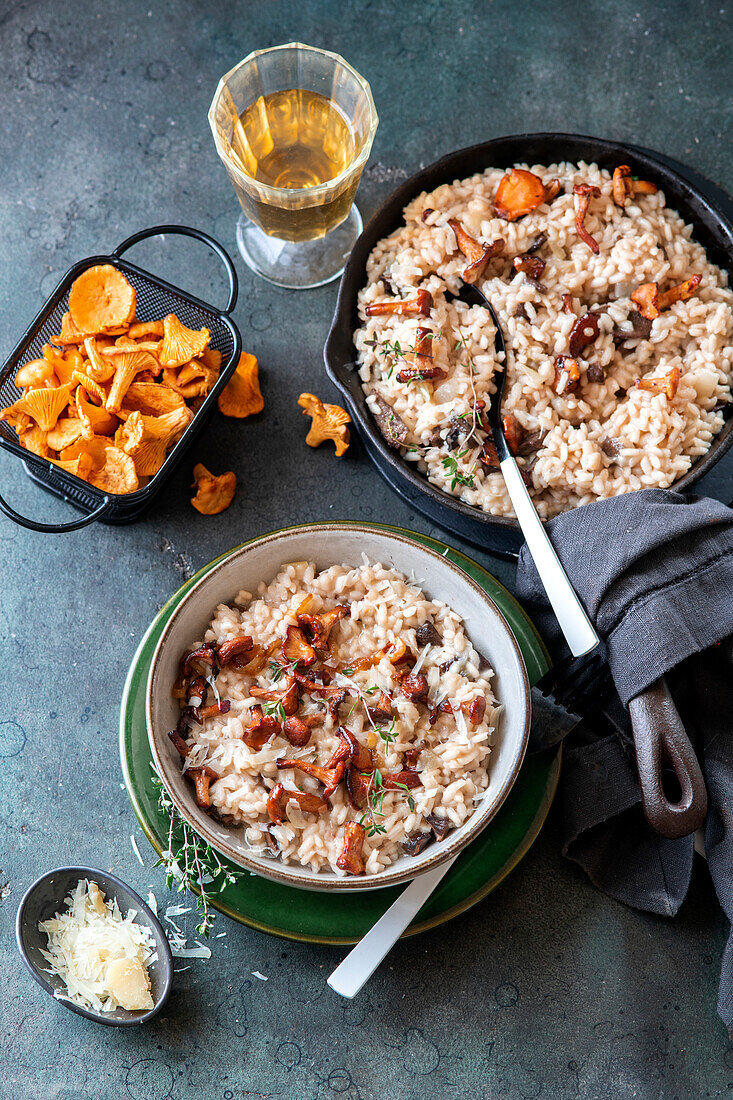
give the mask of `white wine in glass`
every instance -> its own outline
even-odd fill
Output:
[[[208,115],[216,145],[242,206],[237,235],[241,255],[255,272],[279,285],[298,288],[320,285],[338,276],[361,229],[361,220],[353,199],[371,147],[378,120],[368,84],[338,55],[294,43],[249,55],[221,80]]]

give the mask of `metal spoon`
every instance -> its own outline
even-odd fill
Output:
[[[502,398],[506,379],[507,355],[503,332],[497,315],[490,302],[477,287],[464,283],[459,298],[468,304],[479,304],[490,312],[495,328],[495,348],[499,362],[503,362],[503,368],[494,375],[496,390],[490,403],[488,417],[503,477],[519,524],[551,605],[573,656],[583,656],[600,644],[600,639],[589,619],[552,545],[524,482],[517,464],[507,445],[502,422],[501,411]]]
[[[699,763],[665,682],[662,678],[631,701],[628,708],[634,737],[644,813],[653,829],[664,836],[674,838],[687,835],[700,827],[707,813],[707,792]],[[490,302],[477,287],[464,283],[460,296],[465,303],[483,305],[490,313],[495,326],[495,349],[505,368],[494,378],[497,388],[490,405],[488,418],[507,489],[530,552],[554,612],[573,655],[579,657],[597,650],[590,660],[606,661],[606,649],[586,614],[548,537],[505,439],[501,415],[501,404],[506,375],[506,346],[498,317]],[[682,793],[678,798],[670,798],[664,790],[663,767],[668,760],[673,766]]]
[[[331,974],[326,983],[341,996],[351,999],[359,992],[414,918],[459,856],[455,856],[435,869],[417,877],[402,893]]]
[[[687,835],[700,827],[707,813],[707,795],[705,783],[697,757],[674,704],[665,681],[662,677],[631,701],[628,708],[634,737],[643,807],[649,824],[661,835],[671,838]],[[590,660],[605,661],[607,656],[605,647],[590,621],[549,539],[505,439],[501,414],[501,405],[506,375],[506,345],[498,317],[491,303],[476,286],[464,283],[459,297],[468,304],[480,304],[490,312],[495,328],[495,351],[505,367],[493,377],[497,388],[490,404],[488,418],[508,493],[538,573],[571,652],[576,658],[597,650]],[[678,798],[669,797],[664,789],[663,768],[668,760],[673,766],[682,793]]]

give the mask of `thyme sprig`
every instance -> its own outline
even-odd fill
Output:
[[[274,684],[278,682],[282,677],[285,671],[284,667],[281,663],[271,660],[269,661],[270,677],[273,683]]]
[[[389,727],[383,727],[381,726],[375,727],[375,732],[386,744],[393,744],[397,737],[396,730],[396,717],[393,716]]]
[[[227,886],[232,885],[245,876],[245,872],[223,863],[216,851],[198,836],[178,813],[159,777],[154,776],[151,783],[158,792],[158,809],[169,821],[167,845],[154,865],[165,868],[167,888],[181,893],[187,891],[196,895],[196,906],[200,919],[195,931],[200,935],[208,938],[217,914],[212,908],[214,900]]]
[[[399,360],[404,358],[404,352],[399,340],[381,340],[375,339],[365,341],[365,344],[373,349],[375,355],[388,369],[386,376],[387,379],[391,378],[395,365]]]
[[[367,797],[367,808],[360,818],[358,823],[365,828],[366,834],[369,837],[386,833],[386,827],[383,823],[383,806],[385,791],[382,774],[378,768],[371,775]]]
[[[458,459],[465,456],[469,451],[468,447],[460,452],[458,456],[451,455],[447,455],[441,459],[441,464],[446,472],[451,478],[450,487],[453,491],[458,483],[468,487],[474,487],[474,475],[475,465],[466,472],[459,464]]]
[[[461,329],[459,327],[460,341],[459,346],[462,345],[465,350],[468,357],[469,379],[472,397],[471,400],[471,425],[466,439],[473,438],[476,444],[480,446],[482,442],[477,433],[477,429],[479,426],[478,409],[477,408],[478,400],[475,388],[474,377],[477,371],[473,358],[469,353],[466,339]]]
[[[282,702],[278,701],[272,701],[265,704],[263,710],[263,714],[267,716],[275,716],[280,722],[284,722],[286,719],[286,714]]]
[[[471,391],[470,411],[454,415],[455,419],[469,422],[464,444],[472,440],[476,447],[480,448],[483,442],[477,431],[481,428],[478,412],[478,400],[475,387],[474,376],[477,370],[472,357],[469,353],[468,346],[464,333],[458,328],[460,338],[455,345],[455,351],[465,350],[467,357],[468,374]],[[474,457],[470,467],[466,468],[458,461],[472,452],[473,447],[465,446],[457,455],[449,454],[441,458],[441,464],[447,475],[451,477],[450,488],[452,492],[459,484],[468,487],[474,487],[476,470],[478,465],[478,454]]]
[[[383,823],[384,816],[383,805],[387,789],[384,785],[383,775],[379,769],[375,769],[370,778],[367,800],[367,810],[360,816],[359,823],[365,828],[366,834],[369,837],[386,833],[386,827]],[[396,783],[389,790],[401,790],[406,796],[410,811],[414,813],[416,806],[415,801],[407,785],[402,783]]]

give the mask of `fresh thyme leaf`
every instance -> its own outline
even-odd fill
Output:
[[[281,721],[285,721],[286,716],[282,702],[273,702],[275,701],[266,703],[263,710],[264,715],[275,716]]]
[[[284,671],[283,667],[279,663],[273,661],[269,661],[271,680],[276,684],[281,679]]]
[[[382,738],[386,743],[390,744],[394,742],[396,738],[396,718],[393,716],[391,723],[389,727],[377,727],[376,732],[380,738]]]
[[[361,815],[358,823],[365,828],[366,834],[369,838],[375,835],[383,834],[386,832],[386,828],[383,824],[379,823],[372,817],[370,813],[365,813]]]
[[[452,475],[450,488],[452,490],[459,484],[469,487],[474,487],[474,476],[472,472],[464,472],[459,466],[457,458],[452,455],[448,455],[441,460],[441,464],[448,474]],[[468,452],[462,452],[463,455]]]
[[[414,812],[415,808],[415,802],[413,797],[411,794],[410,789],[407,785],[402,783],[399,783],[395,786],[406,793],[408,805],[410,810]]]

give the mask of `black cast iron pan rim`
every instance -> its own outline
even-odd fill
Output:
[[[503,136],[451,152],[404,181],[377,209],[355,244],[341,278],[335,311],[323,352],[327,374],[344,397],[363,442],[379,473],[400,496],[434,521],[479,545],[507,556],[515,556],[523,541],[515,519],[490,515],[440,490],[385,442],[371,414],[356,369],[353,333],[358,325],[356,297],[366,278],[366,260],[377,242],[400,226],[404,206],[420,192],[480,172],[489,166],[506,167],[519,161],[536,164],[540,158],[533,153],[537,146],[558,145],[552,159],[621,162],[629,160],[658,175],[663,190],[672,182],[680,193],[673,201],[685,220],[703,228],[702,235],[712,238],[705,250],[720,253],[712,258],[718,265],[733,271],[733,227],[717,203],[683,172],[698,173],[643,147],[585,135],[547,132]],[[710,449],[670,488],[683,492],[709,471],[733,443],[733,417],[714,439]],[[714,184],[700,177],[701,183],[719,191]],[[506,149],[521,146],[508,155]]]

